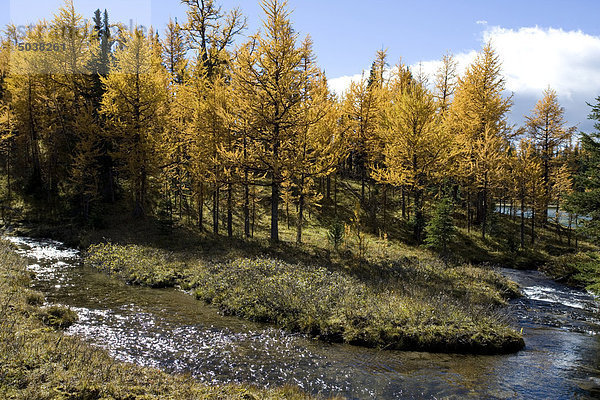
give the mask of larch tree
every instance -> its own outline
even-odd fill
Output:
[[[228,81],[231,56],[229,50],[235,39],[246,27],[246,20],[238,7],[227,12],[223,11],[222,7],[213,0],[181,0],[187,7],[187,22],[183,28],[186,32],[189,46],[197,54],[196,68],[201,69],[208,85],[207,89],[214,92],[222,90],[224,87],[212,87],[213,83],[219,80],[223,82]],[[223,134],[229,135],[228,127],[224,125],[218,126],[225,122],[216,109],[210,108],[207,116],[213,120],[207,122],[216,141],[208,146],[213,149],[213,171],[211,179],[213,183],[213,231],[218,234],[220,202],[220,191],[225,170],[216,159],[220,158],[218,151],[222,143],[218,141],[223,138]],[[230,204],[231,186],[227,185],[228,205]],[[227,221],[231,220],[229,211]],[[228,226],[232,225],[228,221]]]
[[[257,173],[264,174],[271,189],[271,216],[270,239],[274,242],[279,241],[279,216],[280,188],[286,172],[294,161],[298,150],[295,146],[299,127],[306,123],[303,104],[304,98],[303,94],[308,73],[304,69],[305,50],[297,45],[297,35],[292,28],[285,1],[277,0],[268,0],[261,3],[266,16],[263,33],[254,37],[251,42],[245,46],[245,50],[238,52],[232,78],[235,95],[240,99],[238,113],[247,128],[248,149],[256,163],[250,167]]]
[[[187,14],[188,19],[184,28],[187,32],[191,47],[197,51],[199,62],[205,70],[209,80],[222,73],[222,69],[226,66],[229,60],[227,50],[236,38],[246,27],[246,20],[238,8],[226,12],[213,0],[181,0],[188,7]]]
[[[10,61],[10,68],[12,72],[6,79],[7,90],[11,95],[11,103],[15,118],[15,129],[19,132],[16,145],[20,149],[27,168],[23,168],[23,172],[27,174],[27,191],[40,193],[45,186],[42,171],[42,144],[44,133],[44,125],[41,121],[46,110],[43,96],[47,65],[44,52],[13,52]],[[13,38],[17,43],[21,40],[29,42],[43,42],[47,37],[47,24],[38,24],[29,28],[21,38],[14,29],[15,36]]]
[[[554,220],[558,238],[562,241],[562,224],[561,220],[563,216],[561,208],[563,206],[563,202],[573,191],[573,187],[572,172],[569,168],[568,164],[562,163],[559,167],[555,168],[552,178],[553,184],[553,195],[556,207],[556,211]]]
[[[554,170],[556,166],[554,162],[559,150],[569,141],[572,135],[572,129],[566,127],[566,122],[564,119],[564,109],[560,106],[556,92],[552,88],[547,88],[542,99],[538,101],[532,112],[531,116],[527,117],[527,132],[537,149],[543,165],[543,172],[544,208],[541,210],[543,214],[543,223],[546,224],[548,213],[548,206],[551,199],[552,191],[552,178]]]
[[[458,79],[454,100],[449,109],[447,125],[449,132],[454,136],[458,155],[458,174],[467,190],[467,203],[469,226],[470,220],[471,193],[475,191],[477,195],[476,200],[478,221],[481,226],[482,237],[486,235],[489,200],[496,181],[501,175],[502,160],[506,153],[510,131],[507,121],[507,114],[512,104],[512,99],[503,97],[505,81],[501,74],[501,62],[489,42],[477,56],[475,60],[468,68],[464,76]]]
[[[343,112],[349,124],[348,141],[351,145],[350,158],[350,168],[356,171],[361,181],[361,188],[360,199],[362,207],[366,209],[366,200],[365,191],[369,176],[369,166],[374,164],[373,160],[381,153],[377,151],[379,142],[377,135],[377,130],[382,103],[382,96],[384,92],[382,79],[383,75],[383,67],[385,63],[385,53],[378,53],[378,57],[374,63],[369,77],[362,76],[361,80],[352,82],[343,99]]]
[[[304,81],[301,93],[303,97],[301,114],[297,133],[292,139],[297,152],[291,156],[293,157],[289,170],[286,172],[297,195],[296,242],[301,243],[305,209],[309,204],[318,202],[320,195],[313,190],[315,180],[328,175],[337,167],[343,153],[341,136],[337,130],[338,115],[334,100],[330,94],[325,76],[316,65],[312,49],[312,42],[308,37],[302,44],[303,57],[302,64]]]
[[[11,208],[12,194],[11,180],[12,156],[16,133],[15,128],[15,119],[11,107],[10,93],[5,89],[5,80],[9,72],[9,60],[11,48],[11,44],[8,40],[4,39],[0,41],[0,150],[5,162],[5,171],[7,178],[7,194],[6,203],[7,207]]]
[[[515,195],[519,202],[520,206],[520,247],[525,248],[526,217],[527,211],[529,207],[531,217],[533,220],[537,201],[536,200],[542,180],[542,167],[538,157],[537,157],[534,145],[528,140],[521,140],[517,149],[511,156],[510,160],[511,166],[511,175],[515,191]],[[536,225],[532,220],[532,228]],[[534,227],[531,233],[534,236]]]
[[[171,18],[167,25],[164,39],[163,40],[163,57],[166,67],[172,78],[173,82],[181,84],[184,80],[188,62],[186,56],[188,49],[188,40],[185,35],[185,32],[175,19],[174,22]]]
[[[456,89],[457,79],[457,62],[452,54],[448,53],[442,57],[442,63],[437,72],[435,78],[435,96],[438,103],[440,112],[444,115],[449,108]]]
[[[138,28],[129,35],[124,47],[116,51],[113,72],[102,80],[107,89],[102,104],[102,112],[108,118],[111,138],[119,143],[114,155],[123,165],[129,179],[130,189],[133,199],[133,216],[143,216],[147,204],[148,178],[156,166],[154,160],[155,139],[160,134],[165,107],[168,76],[160,60],[152,50],[151,40],[143,35],[142,30]]]
[[[171,116],[178,123],[172,128],[181,133],[180,146],[173,155],[173,168],[183,168],[189,175],[191,185],[196,196],[198,228],[204,230],[204,212],[205,196],[210,193],[208,189],[211,184],[214,169],[212,165],[216,152],[216,148],[211,136],[210,126],[207,127],[206,118],[208,114],[207,103],[207,94],[210,89],[205,70],[201,62],[190,63],[188,77],[183,84],[175,85]]]
[[[6,185],[7,193],[6,203],[7,207],[11,208],[12,196],[11,176],[12,172],[12,157],[14,146],[16,133],[14,127],[14,117],[12,114],[10,107],[10,103],[6,104],[4,101],[0,100],[0,151],[5,161],[4,166],[7,179]]]
[[[91,105],[82,110],[77,116],[75,122],[78,128],[76,131],[77,139],[73,154],[73,161],[71,165],[70,177],[71,185],[74,190],[73,196],[80,202],[82,220],[87,222],[90,216],[91,206],[98,197],[101,177],[98,173],[100,160],[102,153],[100,127],[94,115],[94,111]]]
[[[55,16],[50,25],[49,38],[50,43],[62,43],[64,50],[49,52],[52,71],[50,77],[53,85],[52,92],[45,95],[51,110],[46,125],[52,128],[50,146],[45,146],[50,152],[48,156],[51,161],[47,174],[52,191],[57,192],[56,187],[63,183],[75,184],[76,180],[68,179],[71,175],[69,168],[82,151],[88,150],[93,152],[85,157],[94,158],[99,156],[95,149],[87,146],[79,146],[82,139],[89,141],[87,137],[96,130],[89,128],[88,121],[81,118],[93,109],[93,101],[89,95],[93,87],[91,79],[92,49],[95,39],[91,34],[92,28],[76,10],[72,0],[66,0],[64,5]],[[87,221],[89,213],[89,202],[82,202],[80,211]],[[69,188],[78,195],[90,191],[81,187]],[[85,173],[99,174],[99,169],[95,168]],[[90,181],[96,181],[95,177]]]
[[[421,243],[423,230],[425,226],[424,209],[424,194],[429,185],[442,175],[451,150],[450,139],[444,130],[440,129],[439,116],[435,99],[423,84],[414,81],[402,91],[394,94],[393,100],[383,113],[381,124],[379,128],[381,138],[385,144],[383,150],[383,163],[373,171],[373,176],[378,182],[410,188],[414,201],[414,212],[415,220],[413,236],[416,241]]]

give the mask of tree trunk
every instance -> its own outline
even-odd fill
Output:
[[[219,204],[220,190],[218,186],[219,185],[215,185],[215,189],[213,193],[213,233],[218,236],[219,230]]]
[[[204,186],[202,183],[199,188],[198,209],[198,227],[200,231],[204,230],[204,199]]]
[[[556,212],[555,216],[556,222],[556,233],[558,238],[561,244],[563,242],[562,238],[561,229],[559,209],[560,205],[560,199],[561,198],[557,197]]]
[[[136,191],[135,198],[135,203],[133,212],[133,216],[137,218],[144,216],[144,206],[145,200],[146,184],[147,176],[145,167],[141,167],[139,178],[139,182],[137,183],[138,187]]]
[[[470,233],[471,231],[471,199],[470,190],[468,190],[467,193],[467,232]]]
[[[568,247],[571,247],[572,226],[572,215],[573,214],[569,213],[569,220],[567,234]]]
[[[525,214],[524,216],[525,210],[525,199],[523,193],[521,196],[521,208],[520,229],[520,243],[521,249],[524,249],[525,245]]]
[[[535,207],[536,206],[532,205],[531,212],[531,244],[534,245],[535,241]]]
[[[228,236],[229,238],[233,237],[233,226],[232,217],[233,209],[232,211],[233,203],[233,188],[231,183],[228,184],[227,203],[227,208],[228,206],[227,215],[227,230]]]
[[[300,191],[300,193],[298,203],[297,225],[296,240],[297,245],[302,243],[302,230],[304,206],[304,196],[303,191],[301,186]]]
[[[543,175],[544,185],[543,201],[542,207],[543,205],[542,216],[542,226],[546,226],[548,218],[548,210],[550,190],[549,165],[549,158],[548,160],[549,155],[547,154],[544,160],[544,171]]]
[[[365,175],[364,168],[361,168],[361,204],[364,208],[365,196]]]
[[[289,205],[289,201],[286,201],[285,204],[286,208],[285,210],[286,218],[286,222],[287,228],[289,231],[290,227],[290,216]],[[295,208],[298,209],[298,207]]]
[[[337,173],[335,173],[334,178],[334,214],[337,218],[337,195],[338,191],[337,182]]]
[[[387,185],[384,184],[383,190],[383,194],[382,215],[382,219],[383,217],[382,226],[383,232],[386,232],[387,228]]]
[[[482,208],[481,221],[482,237],[484,240],[486,236],[487,224],[487,216],[488,210],[487,211],[488,206],[487,201],[488,192],[487,194],[488,187],[488,183],[487,174],[486,172],[484,179],[484,187],[482,195]]]
[[[406,219],[406,204],[405,191],[403,186],[401,189],[401,199],[402,217],[405,221]]]
[[[278,242],[279,240],[278,221],[279,223],[279,193],[280,191],[279,184],[274,176],[271,185],[271,217],[270,238],[271,242]]]
[[[578,247],[578,243],[579,245],[578,238],[578,215],[575,215],[575,232],[574,230],[575,238],[575,248],[577,251]]]
[[[10,145],[9,143],[9,148],[7,154],[7,167],[6,165],[7,171],[7,194],[8,196],[7,201],[7,205],[9,209],[11,206],[12,200],[12,196],[11,175],[11,165],[10,160],[11,156]]]
[[[30,81],[28,88],[28,110],[29,114],[28,122],[30,130],[31,142],[31,152],[33,169],[33,173],[31,178],[32,187],[37,189],[41,187],[42,181],[41,167],[40,156],[40,149],[38,141],[38,137],[34,118],[35,113],[33,109],[33,106],[31,82]]]
[[[374,234],[378,233],[377,211],[378,201],[378,188],[376,184],[369,183],[369,211],[372,229]],[[371,185],[373,185],[373,189],[371,189]]]
[[[248,174],[246,170],[245,174],[244,193],[243,215],[244,217],[244,236],[247,240],[250,236],[250,230],[249,197],[249,186],[247,182],[248,180]]]
[[[251,236],[253,239],[254,235],[255,226],[256,212],[256,196],[255,187],[253,188],[252,201],[252,212],[251,231]]]
[[[422,198],[423,194],[421,189],[414,189],[414,204],[415,222],[413,230],[413,235],[415,240],[419,245],[422,241],[422,234],[424,226],[424,219],[422,203]]]

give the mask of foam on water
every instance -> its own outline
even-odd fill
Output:
[[[576,297],[574,297],[572,292],[563,291],[549,287],[535,286],[527,287],[522,289],[524,294],[531,299],[541,301],[561,304],[572,308],[585,309],[590,307],[589,302],[584,300],[579,301]]]
[[[39,261],[58,260],[72,260],[78,258],[80,254],[78,250],[66,247],[63,243],[54,240],[44,239],[43,240],[21,237],[5,236],[2,238],[18,246],[17,253],[25,256],[29,258],[34,258]]]

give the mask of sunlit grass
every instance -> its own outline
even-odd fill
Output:
[[[90,247],[86,261],[88,265],[116,274],[129,282],[155,286],[179,285],[192,290],[199,299],[217,306],[225,313],[239,316],[253,321],[272,322],[290,331],[306,333],[330,341],[392,349],[414,349],[431,351],[493,353],[516,351],[523,346],[522,337],[507,325],[492,309],[518,293],[516,285],[491,270],[468,266],[448,267],[443,263],[403,260],[380,265],[380,274],[367,278],[362,274],[357,275],[310,265],[289,263],[270,258],[240,258],[216,262],[191,259],[186,255],[161,251],[149,247],[101,244]]]

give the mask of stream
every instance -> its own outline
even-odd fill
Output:
[[[313,394],[340,395],[353,399],[440,398],[497,398],[501,399],[526,398],[560,399],[565,398],[596,398],[600,396],[600,305],[590,294],[555,283],[536,271],[499,270],[520,285],[524,296],[511,302],[506,310],[518,329],[522,328],[527,348],[512,355],[485,356],[389,351],[326,343],[301,335],[287,333],[271,325],[254,323],[220,315],[214,307],[206,305],[184,292],[174,289],[152,289],[128,285],[93,269],[82,266],[80,253],[56,241],[14,237],[7,237],[29,261],[29,269],[36,274],[31,286],[45,294],[48,303],[67,305],[79,314],[79,321],[67,331],[109,351],[117,359],[178,373],[190,373],[199,381],[211,384],[246,382],[264,386],[296,385]]]

